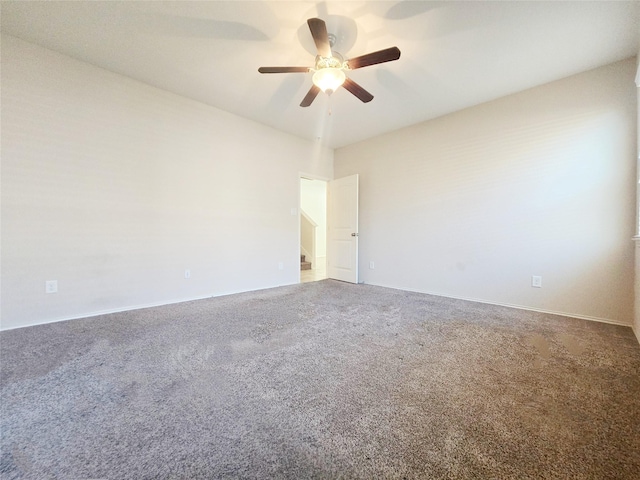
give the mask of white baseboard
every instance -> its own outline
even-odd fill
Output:
[[[158,307],[205,299],[210,298],[249,292],[254,291],[266,290],[272,288],[278,288],[279,286],[294,285],[298,284],[298,282],[284,284],[268,287],[261,287],[250,290],[232,291],[207,295],[203,296],[192,297],[181,299],[176,299],[154,303],[142,304],[134,305],[123,307],[90,312],[78,315],[58,318],[37,322],[33,322],[28,324],[4,328],[0,326],[0,331],[6,331],[34,326],[60,322],[94,317],[98,316],[137,310],[141,309]]]
[[[5,331],[33,326],[92,317],[141,309],[157,307],[210,298],[262,290],[273,288],[277,288],[278,286],[264,287],[251,290],[234,291],[190,298],[138,305],[92,312],[80,315],[54,319],[6,328],[0,327],[0,331]],[[416,289],[404,288],[372,283],[368,284],[371,285],[400,290],[437,296],[442,297],[493,305],[562,316],[581,319],[622,326],[631,327],[640,344],[640,332],[631,324],[621,322],[609,319],[582,315],[578,314],[540,309],[532,307],[511,304],[491,302],[484,300],[447,295],[435,292],[421,291]],[[279,286],[294,285],[298,283],[283,284]]]
[[[563,312],[541,309],[533,307],[513,304],[492,302],[480,299],[455,296],[434,292],[417,290],[417,289],[404,288],[372,283],[367,283],[370,285],[381,286],[381,287],[420,293],[442,297],[468,301],[492,305],[501,306],[523,310],[556,315],[610,324],[628,327],[632,327],[632,324],[610,319],[590,316],[573,313]]]
[[[5,331],[34,326],[47,324],[93,317],[142,309],[169,305],[203,299],[212,297],[212,295],[205,296],[177,300],[173,300],[154,303],[133,305],[124,307],[89,312],[84,314],[58,318],[42,321],[28,323],[30,324],[16,326],[5,328],[0,326],[0,331]]]

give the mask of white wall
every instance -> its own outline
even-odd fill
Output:
[[[331,179],[333,152],[301,139],[7,36],[2,36],[2,276],[2,329],[142,306],[294,283],[299,277],[298,218],[291,212],[298,206],[300,170]],[[45,294],[45,280],[58,280],[59,293]],[[185,279],[185,269],[191,269],[191,278]]]
[[[314,180],[301,178],[301,190],[300,203],[301,207],[310,218],[317,224],[316,233],[316,257],[326,257],[326,228],[327,222],[326,203],[327,199],[326,196],[327,182],[322,180]]]
[[[636,96],[634,83],[635,59],[630,59],[510,96],[335,151],[335,178],[360,173],[360,278],[368,283],[629,324],[633,323],[633,243],[635,210]],[[531,275],[542,275],[543,288],[531,288]],[[375,270],[368,269],[369,261],[375,261]]]

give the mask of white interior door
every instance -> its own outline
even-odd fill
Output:
[[[358,284],[358,174],[328,182],[327,211],[327,276],[330,278]]]

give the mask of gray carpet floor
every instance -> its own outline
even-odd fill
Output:
[[[182,478],[296,478],[570,479],[640,478],[640,348],[630,328],[377,287],[324,281],[1,332],[1,478],[118,479]]]

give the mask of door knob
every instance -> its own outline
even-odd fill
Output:
[[[352,238],[353,237],[356,237],[360,235],[357,233],[351,233]]]

